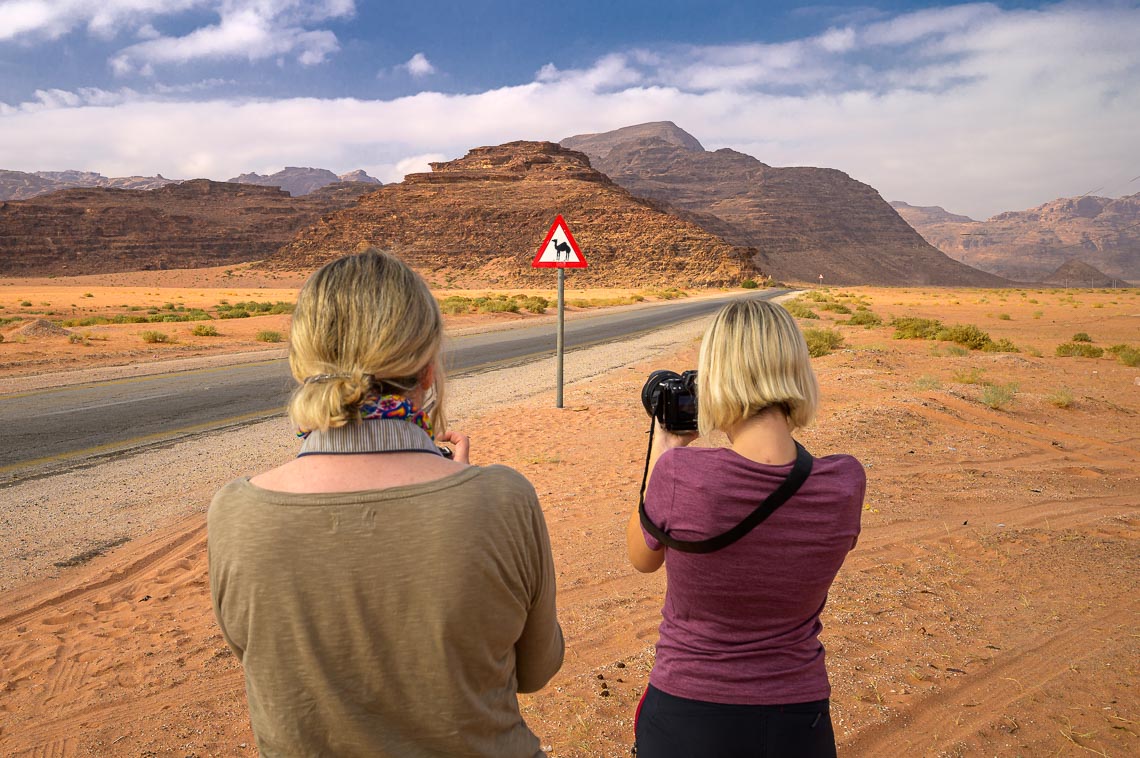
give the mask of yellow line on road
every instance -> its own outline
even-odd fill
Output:
[[[261,418],[269,418],[277,411],[266,410],[248,413],[228,418],[194,425],[172,430],[141,436],[58,455],[49,456],[0,467],[0,474],[6,474],[18,470],[30,468],[54,462],[62,462],[127,449],[148,443],[161,441],[175,437],[207,431]]]

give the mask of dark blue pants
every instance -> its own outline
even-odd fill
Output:
[[[786,705],[745,705],[712,703],[677,697],[663,692],[649,685],[639,708],[635,726],[637,758],[835,758],[836,750],[828,700]]]

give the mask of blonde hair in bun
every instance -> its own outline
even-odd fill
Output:
[[[430,371],[435,403],[429,415],[437,433],[445,430],[443,373],[441,359],[443,316],[425,281],[399,258],[388,252],[371,249],[329,262],[310,277],[300,291],[290,331],[289,361],[293,376],[299,383],[289,402],[289,418],[297,428],[304,431],[333,429],[358,420],[360,405],[371,390],[380,383],[411,393]]]

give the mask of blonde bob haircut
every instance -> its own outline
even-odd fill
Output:
[[[807,345],[794,319],[783,307],[757,298],[732,302],[719,312],[704,334],[698,361],[698,426],[701,434],[706,435],[715,430],[725,431],[773,406],[785,412],[793,429],[806,426],[814,416],[818,402],[818,384],[811,365]]]
[[[432,384],[434,403],[429,413],[436,433],[445,431],[444,398],[444,374],[441,361],[442,317],[437,303],[424,280],[399,258],[388,252],[371,249],[330,262],[311,275],[301,290],[293,315],[288,356],[293,377],[300,383],[289,400],[289,415],[294,425],[302,431],[325,430],[359,420],[359,409],[368,394],[377,386],[409,396],[431,371]]]

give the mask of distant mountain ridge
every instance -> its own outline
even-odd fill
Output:
[[[150,190],[185,181],[166,178],[160,175],[151,177],[137,176],[110,178],[96,172],[75,170],[24,172],[0,169],[0,201],[28,199],[64,189],[97,187],[123,189]],[[283,188],[293,196],[304,195],[338,182],[355,182],[381,185],[381,182],[359,169],[338,176],[330,171],[323,169],[289,167],[269,176],[253,173],[244,174],[228,181]]]
[[[821,274],[825,284],[945,285],[950,286],[1008,286],[1010,282],[959,263],[932,247],[894,212],[875,189],[834,169],[805,167],[777,168],[729,148],[708,152],[698,140],[671,122],[654,122],[597,134],[576,135],[560,141],[563,146],[587,153],[593,166],[638,197],[646,198],[698,224],[732,244],[756,249],[754,265],[779,279],[815,282]]]
[[[263,175],[255,173],[247,173],[227,180],[232,182],[274,187],[279,187],[296,197],[306,195],[328,185],[340,182],[362,182],[381,186],[381,182],[360,169],[339,176],[326,169],[306,167],[288,167],[271,175]]]
[[[1115,199],[1093,196],[1057,199],[1028,210],[999,213],[986,221],[954,221],[954,214],[916,213],[913,206],[902,205],[896,210],[930,243],[957,260],[999,275],[1028,281],[1043,280],[1068,261],[1075,260],[1088,264],[1109,278],[1140,280],[1140,193]]]
[[[180,181],[168,179],[159,175],[152,177],[137,176],[110,178],[94,172],[70,170],[66,171],[41,171],[30,173],[0,169],[0,201],[27,199],[49,193],[72,188],[95,187],[147,190],[155,189]]]

